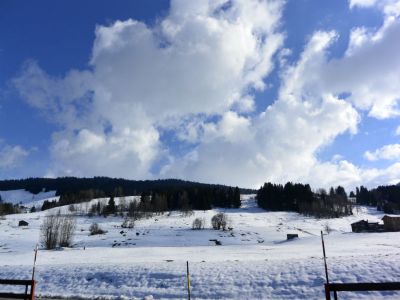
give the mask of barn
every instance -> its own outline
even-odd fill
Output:
[[[384,223],[384,227],[385,231],[400,231],[400,216],[391,216],[385,215],[382,219]]]

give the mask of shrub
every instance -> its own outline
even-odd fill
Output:
[[[329,222],[326,222],[324,225],[324,231],[327,233],[325,234],[330,234],[333,230],[330,226]]]
[[[74,204],[70,204],[68,207],[69,212],[71,212],[72,213],[76,211],[76,208]]]
[[[106,232],[105,230],[101,229],[99,225],[97,223],[93,223],[89,228],[90,235],[92,235],[105,234]]]
[[[49,215],[45,217],[41,226],[40,230],[41,238],[41,242],[44,247],[49,250],[54,249],[58,246],[65,247],[71,246],[73,237],[75,231],[76,225],[75,219],[71,216],[62,216],[59,211],[56,215]]]
[[[132,218],[125,218],[121,226],[123,228],[127,228],[131,229],[134,228],[134,219]]]
[[[211,222],[213,229],[218,230],[222,229],[223,230],[225,231],[228,224],[228,217],[223,213],[218,213],[212,217]]]
[[[193,221],[192,225],[192,229],[195,230],[199,230],[204,229],[205,225],[205,219],[203,218],[197,218]]]

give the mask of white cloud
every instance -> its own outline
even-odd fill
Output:
[[[377,0],[349,0],[349,4],[350,8],[357,7],[357,6],[362,7],[369,7],[374,5],[379,1]]]
[[[318,150],[330,143],[337,135],[347,132],[356,133],[359,116],[352,106],[330,94],[322,95],[312,89],[307,85],[306,74],[318,73],[319,67],[325,60],[324,52],[336,36],[334,32],[317,32],[309,41],[299,61],[294,66],[288,66],[286,70],[282,75],[282,86],[278,100],[259,116],[251,121],[230,113],[217,124],[205,124],[203,140],[197,148],[182,159],[172,160],[170,164],[163,169],[163,174],[167,175],[172,173],[177,176],[184,174],[189,177],[204,181],[214,181],[226,183],[236,183],[245,186],[258,186],[267,180],[275,182],[296,181],[308,181],[318,186],[340,181],[339,172],[329,174],[326,178],[326,182],[321,182],[315,174],[316,168],[320,168],[320,164],[316,158]],[[234,139],[230,138],[231,132],[235,132]],[[232,128],[229,132],[223,128]],[[211,136],[219,138],[208,138]],[[233,129],[238,126],[237,130]]]
[[[318,152],[332,142],[337,136],[346,132],[356,134],[360,117],[353,105],[370,111],[370,115],[380,118],[397,115],[393,108],[398,93],[395,82],[389,79],[397,78],[399,71],[393,64],[384,62],[384,58],[390,57],[395,58],[398,54],[389,46],[398,43],[391,31],[390,26],[398,27],[394,24],[386,24],[372,36],[363,29],[353,33],[347,53],[342,59],[329,60],[327,54],[331,44],[335,42],[338,35],[334,32],[317,32],[311,37],[299,59],[295,64],[289,66],[285,60],[281,60],[282,65],[286,66],[281,76],[281,87],[277,101],[258,117],[250,121],[248,132],[255,133],[235,142],[222,138],[202,141],[198,147],[182,159],[172,160],[170,164],[163,169],[164,174],[184,175],[204,181],[215,181],[229,183],[239,183],[244,186],[256,186],[267,180],[275,182],[297,181],[308,182],[315,187],[326,187],[339,184],[349,188],[362,184],[368,186],[395,182],[400,178],[399,167],[395,164],[385,169],[361,168],[342,158],[329,162],[324,162],[317,159]],[[352,95],[345,100],[340,99],[337,95],[348,92]],[[214,130],[218,125],[209,125]],[[367,93],[374,94],[366,99]],[[356,41],[356,35],[362,36],[363,36]],[[372,88],[377,90],[373,93]],[[381,98],[387,96],[386,100]]]
[[[251,130],[251,124],[250,120],[244,117],[240,116],[236,113],[231,111],[227,111],[222,117],[218,123],[207,123],[203,125],[204,135],[203,139],[207,142],[212,141],[218,139],[218,140],[222,139],[234,143],[241,142],[250,140],[253,134]]]
[[[396,160],[400,158],[400,144],[390,144],[382,147],[372,152],[371,151],[367,151],[364,153],[364,157],[370,161],[374,161],[382,159],[389,160]]]
[[[87,71],[80,71],[72,70],[68,72],[64,78],[55,78],[50,76],[39,67],[36,61],[30,60],[23,64],[22,71],[19,76],[13,79],[13,82],[21,96],[31,105],[39,110],[50,120],[72,129],[76,129],[83,125],[81,119],[82,115],[87,116],[90,103],[90,87],[93,85],[91,73]]]
[[[347,100],[352,102],[356,107],[367,111],[371,117],[382,119],[399,116],[400,112],[398,105],[400,98],[400,88],[398,84],[400,80],[400,52],[396,50],[400,48],[400,39],[397,38],[400,34],[400,20],[391,16],[386,16],[384,25],[376,31],[369,31],[364,28],[356,28],[351,32],[350,45],[345,57],[329,61],[323,68],[321,74],[321,79],[324,89],[337,94],[346,93],[350,95]]]
[[[394,13],[398,15],[400,11],[400,1],[398,0],[349,0],[349,5],[350,9],[354,8],[355,7],[366,8],[375,7],[381,10],[386,14],[392,14]]]
[[[341,184],[347,187],[397,181],[400,168],[396,163],[386,169],[361,168],[342,158],[326,162],[318,160],[318,153],[342,134],[356,134],[360,116],[356,109],[367,111],[371,117],[382,118],[394,117],[400,114],[397,104],[399,98],[400,66],[399,39],[400,27],[395,2],[388,2],[381,8],[385,18],[383,26],[376,30],[355,27],[350,34],[349,47],[343,57],[329,60],[329,49],[339,36],[335,31],[317,31],[311,36],[297,62],[288,64],[289,49],[283,48],[283,37],[279,25],[283,7],[282,1],[256,1],[242,0],[197,1],[173,0],[168,15],[152,27],[134,20],[118,21],[109,26],[97,26],[89,70],[85,71],[72,70],[60,79],[47,74],[34,62],[28,62],[14,83],[24,98],[62,128],[59,132],[54,133],[50,149],[53,163],[48,173],[56,175],[104,175],[134,178],[173,177],[254,187],[268,180],[276,182],[295,181],[310,182],[315,188]],[[274,54],[281,65],[281,86],[276,101],[261,113],[257,112],[254,101],[254,92],[267,88],[266,78],[273,68]],[[167,131],[173,132],[177,142],[192,145],[183,154],[163,143],[161,137]],[[350,6],[368,6],[366,1],[351,1]],[[162,160],[168,163],[157,165]],[[342,94],[349,94],[344,100]]]
[[[55,78],[47,74],[34,62],[28,62],[14,82],[21,95],[33,106],[39,109],[51,120],[60,124],[63,129],[54,134],[51,150],[53,161],[52,174],[102,174],[137,178],[150,177],[152,166],[160,159],[171,156],[160,142],[160,132],[179,129],[186,124],[193,124],[192,128],[181,130],[180,139],[194,142],[199,139],[197,129],[211,128],[211,123],[205,124],[208,117],[222,117],[221,122],[214,126],[223,133],[202,132],[208,136],[222,136],[228,140],[238,139],[237,129],[247,135],[246,127],[250,121],[232,111],[249,112],[255,110],[252,91],[265,89],[264,79],[273,69],[272,57],[283,44],[283,35],[277,31],[284,1],[273,0],[197,1],[176,0],[172,2],[169,14],[152,27],[135,20],[118,21],[109,26],[97,26],[89,71],[70,71],[64,78]],[[186,120],[198,118],[198,125]]]
[[[19,145],[13,146],[6,144],[0,140],[0,170],[5,169],[12,169],[21,164],[24,159],[29,155],[29,152]]]
[[[273,32],[280,14],[280,7],[276,1],[263,2],[255,1],[234,1],[229,9],[221,10],[220,6],[227,1],[204,1],[195,5],[187,5],[186,1],[172,1],[170,15],[154,28],[150,28],[144,24],[133,20],[120,21],[109,27],[97,26],[91,63],[95,70],[94,74],[95,82],[101,86],[100,94],[109,93],[113,104],[135,104],[154,122],[162,123],[165,118],[172,118],[201,113],[210,114],[223,113],[235,103],[245,102],[246,107],[252,107],[252,101],[248,94],[248,88],[264,89],[263,79],[272,69],[271,57],[282,44],[282,35]],[[107,101],[96,101],[96,104],[109,106]]]
[[[109,176],[119,176],[129,178],[134,174],[142,174],[142,176],[150,176],[149,171],[152,162],[157,158],[158,152],[158,132],[155,130],[132,130],[127,128],[121,132],[115,133],[111,135],[107,135],[103,133],[96,133],[84,128],[76,134],[69,132],[63,132],[55,134],[53,144],[50,149],[55,163],[50,174],[61,174],[87,176],[98,176],[99,174]]]

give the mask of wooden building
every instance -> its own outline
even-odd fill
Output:
[[[385,230],[383,225],[378,222],[370,222],[363,220],[361,220],[357,222],[351,224],[352,230],[352,232],[381,232]]]
[[[382,218],[382,219],[384,223],[384,227],[385,231],[400,231],[400,216],[396,216],[394,217],[386,215]]]

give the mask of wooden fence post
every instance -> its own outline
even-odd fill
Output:
[[[189,268],[189,264],[187,260],[187,284],[188,300],[192,299],[191,298],[190,285],[190,277]]]
[[[321,237],[323,252],[324,264],[325,268],[326,282],[329,286],[328,268],[327,269],[326,255],[324,242],[323,233],[321,230]]]

